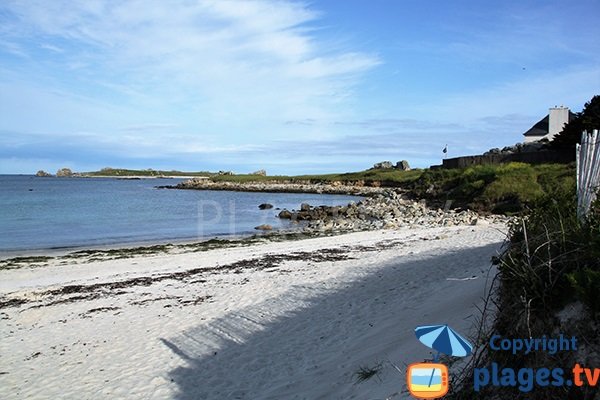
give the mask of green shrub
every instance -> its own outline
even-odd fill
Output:
[[[579,300],[581,300],[590,310],[594,314],[600,313],[600,271],[587,268],[573,272],[566,276],[574,289]]]

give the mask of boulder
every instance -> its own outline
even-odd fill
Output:
[[[393,168],[393,164],[389,161],[384,161],[374,164],[373,169],[391,169]]]
[[[268,203],[263,203],[259,205],[258,208],[262,210],[271,209],[273,208],[273,205]]]
[[[308,220],[315,219],[314,216],[314,215],[316,215],[309,211],[301,211],[294,214],[295,218],[301,220]]]
[[[267,230],[271,230],[274,228],[270,225],[266,224],[262,224],[262,225],[257,226],[253,229],[267,231]]]
[[[291,219],[293,215],[291,212],[285,209],[284,208],[278,215],[279,218],[284,219]]]
[[[300,210],[303,211],[310,211],[311,207],[310,205],[306,203],[302,203],[300,207]]]
[[[262,169],[259,170],[251,173],[251,175],[267,176],[266,170]]]
[[[493,148],[491,149],[485,153],[483,154],[485,155],[489,155],[500,154],[500,152],[501,152],[499,148]]]
[[[398,161],[396,164],[396,169],[407,171],[411,169],[407,160],[401,160],[403,161]]]
[[[521,150],[523,152],[535,152],[542,151],[546,148],[544,143],[536,142],[532,142],[530,143],[526,143],[522,145]]]

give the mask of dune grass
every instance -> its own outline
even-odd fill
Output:
[[[510,214],[520,212],[546,195],[561,190],[569,190],[575,187],[575,169],[574,164],[544,164],[534,165],[513,162],[499,165],[483,165],[460,169],[447,169],[425,170],[419,178],[411,186],[411,190],[416,197],[442,201],[450,200],[457,205],[481,211]]]
[[[585,222],[577,219],[575,191],[571,188],[566,190],[559,189],[536,200],[525,215],[515,220],[510,228],[508,245],[503,253],[494,261],[498,266],[498,287],[491,300],[497,310],[492,326],[477,339],[481,356],[472,362],[460,379],[462,383],[449,398],[456,399],[487,398],[518,398],[545,399],[552,398],[593,399],[600,391],[598,387],[560,387],[538,388],[525,396],[515,388],[495,388],[490,386],[478,393],[473,392],[473,378],[474,368],[488,367],[492,362],[517,370],[521,368],[564,368],[577,362],[600,359],[600,303],[598,295],[600,291],[600,201],[595,202]],[[585,355],[571,351],[552,354],[545,352],[517,353],[489,350],[489,340],[492,334],[513,338],[540,338],[544,336],[556,337],[560,334],[577,337],[578,343],[583,343],[586,349]],[[561,186],[562,182],[555,182],[554,186]]]

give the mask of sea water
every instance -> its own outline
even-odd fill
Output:
[[[254,227],[263,224],[272,225],[274,229],[291,227],[290,222],[277,218],[278,209],[299,209],[301,202],[313,205],[342,205],[361,199],[353,196],[280,193],[261,193],[218,191],[157,189],[156,186],[177,184],[181,179],[143,179],[139,180],[106,178],[51,178],[21,175],[0,175],[0,252],[154,242],[164,242],[170,240],[201,240],[217,236],[244,235],[255,233]],[[271,203],[275,208],[261,211],[257,206],[262,203]]]

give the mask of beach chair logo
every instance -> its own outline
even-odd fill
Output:
[[[428,325],[426,326],[420,326],[415,329],[415,333],[418,340],[425,345],[437,351],[432,362],[414,363],[408,366],[406,377],[407,387],[412,396],[419,399],[433,399],[442,397],[446,395],[449,389],[449,375],[447,366],[438,362],[439,354],[445,354],[450,356],[465,357],[472,353],[472,345],[465,339],[447,325]]]

